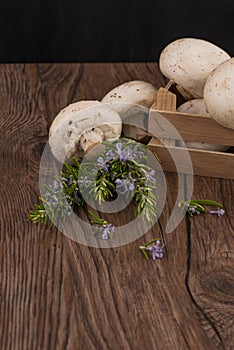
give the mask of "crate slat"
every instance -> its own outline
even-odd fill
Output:
[[[189,151],[190,156],[193,166],[193,174],[196,175],[221,178],[234,179],[234,154],[230,153],[217,152],[200,150],[190,149],[185,149],[181,147],[173,147],[173,151],[179,161],[179,165],[177,160],[177,166],[181,169],[181,173],[190,174],[191,170],[189,166],[185,164],[183,153]],[[163,170],[171,172],[177,172],[176,166],[168,150],[170,150],[170,147],[165,148],[163,145],[160,145],[157,139],[152,138],[148,145],[151,151],[157,155],[162,161],[162,166]]]
[[[174,112],[173,111],[157,110],[157,111],[152,109],[150,112],[148,126],[149,133],[153,136],[165,138],[174,138],[175,136],[168,130],[166,121],[165,124],[160,116],[163,116],[166,120],[172,124],[179,133],[184,141],[194,141],[225,145],[230,146],[234,146],[234,130],[221,126],[217,122],[210,118],[205,116]]]

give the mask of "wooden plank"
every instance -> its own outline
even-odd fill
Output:
[[[157,92],[155,101],[151,108],[150,112],[149,113],[149,117],[152,113],[152,109],[161,110],[161,109],[169,111],[176,111],[176,94],[172,93],[165,88],[160,88]],[[163,142],[165,141],[168,146],[174,147],[176,142],[175,139],[171,138],[161,138],[162,143]],[[151,131],[151,126],[148,121],[148,124],[149,136]],[[160,141],[155,138],[154,137],[154,142],[159,144],[160,146]]]
[[[208,196],[228,204],[230,224],[216,218],[207,226],[202,216],[200,224],[190,232],[185,221],[171,234],[163,234],[177,195],[176,174],[167,174],[167,198],[160,222],[135,242],[118,248],[102,249],[87,247],[70,240],[55,228],[27,223],[25,219],[37,200],[38,193],[38,174],[41,154],[48,139],[48,129],[57,112],[70,103],[83,99],[100,99],[114,86],[133,79],[149,81],[157,88],[166,84],[155,63],[143,64],[129,64],[81,64],[0,65],[0,127],[1,138],[0,159],[1,171],[0,194],[2,204],[0,222],[0,263],[1,285],[0,312],[1,316],[0,336],[2,349],[32,350],[41,349],[93,349],[143,349],[147,347],[157,350],[186,349],[231,349],[233,344],[233,283],[230,270],[233,247],[233,221],[231,217],[233,198],[233,181],[205,178],[195,186],[194,197]],[[157,261],[145,261],[137,248],[149,239],[160,237],[167,245],[164,259]],[[133,207],[120,213],[108,214],[107,218],[117,225],[123,225],[133,218],[134,211]],[[86,214],[81,217],[87,220]]]
[[[194,198],[207,199],[213,199],[223,204],[226,213],[221,217],[209,214],[199,215],[189,220],[187,242],[188,256],[187,267],[187,288],[193,299],[195,304],[201,308],[206,318],[207,329],[211,337],[215,337],[217,342],[213,349],[233,349],[234,340],[233,306],[234,300],[233,292],[234,284],[233,274],[234,258],[234,217],[233,212],[234,182],[230,180],[213,179],[204,177],[194,177]],[[198,347],[202,350],[203,346]]]
[[[131,115],[124,120],[122,127],[122,131],[124,136],[131,138],[142,143],[148,143],[151,137],[148,132],[148,115],[147,110],[146,108],[145,112],[134,114],[136,115]]]
[[[151,108],[157,110],[172,111],[176,111],[176,95],[173,93],[164,88],[160,88],[157,92],[156,98],[154,103]]]
[[[181,169],[181,173],[187,174],[191,172],[191,168],[184,161],[184,156],[185,152],[189,152],[193,166],[193,174],[203,176],[234,179],[234,154],[230,153],[219,152],[190,149],[185,149],[181,147],[168,147],[166,148],[158,143],[157,139],[152,138],[148,145],[151,150],[160,158],[162,162],[162,166],[165,171],[177,172],[176,166],[168,150],[173,150],[174,154],[176,155],[176,159],[179,159],[179,164],[177,160],[177,166]]]
[[[151,134],[157,137],[170,138],[176,138],[175,134],[171,133],[167,127],[166,122],[164,123],[162,118],[158,119],[158,114],[164,117],[166,121],[170,122],[179,133],[181,137],[184,141],[194,141],[225,145],[230,146],[234,146],[234,130],[224,127],[220,125],[212,119],[208,117],[199,115],[195,115],[184,113],[173,112],[161,110],[154,111],[153,108],[150,113],[149,120],[148,129]]]

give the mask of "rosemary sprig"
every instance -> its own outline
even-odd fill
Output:
[[[180,201],[178,204],[181,209],[186,210],[187,214],[191,217],[195,216],[194,215],[194,214],[198,214],[203,213],[203,214],[207,213],[207,209],[204,206],[204,205],[213,206],[220,208],[224,207],[223,206],[221,203],[211,200],[195,199],[197,200]]]
[[[89,214],[92,218],[91,223],[96,226],[94,226],[94,234],[98,234],[98,233],[102,235],[102,239],[106,240],[112,237],[115,230],[115,226],[111,224],[107,221],[101,218],[93,212],[90,210],[89,209]]]
[[[72,210],[79,206],[85,205],[81,189],[86,191],[100,204],[104,201],[112,200],[118,193],[127,197],[131,197],[137,204],[136,215],[142,214],[147,220],[152,222],[157,213],[157,203],[155,171],[150,167],[144,164],[147,149],[145,145],[139,145],[135,141],[127,139],[122,139],[112,143],[96,161],[87,161],[80,164],[77,159],[73,158],[73,165],[64,164],[64,169],[60,178],[54,178],[53,184],[45,185],[46,192],[44,196],[39,198],[41,203],[35,205],[34,211],[30,211],[28,220],[35,222],[41,221],[45,224],[49,219],[51,224],[59,218],[64,221],[71,214]],[[105,229],[104,237],[111,236],[114,227],[100,218],[96,220],[93,224],[97,224]]]
[[[34,211],[30,211],[29,214],[29,216],[27,220],[36,223],[40,221],[44,224],[46,223],[48,219],[48,215],[46,210],[43,204],[37,204],[39,205],[35,205]],[[39,198],[40,200],[40,197]]]
[[[162,246],[159,238],[157,238],[150,241],[139,247],[139,248],[146,259],[147,260],[151,259],[147,252],[150,252],[152,259],[154,260],[163,258],[163,252],[164,244]]]

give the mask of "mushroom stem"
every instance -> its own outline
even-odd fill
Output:
[[[86,132],[81,136],[80,141],[80,148],[86,153],[88,153],[96,144],[101,143],[104,139],[104,135],[101,129],[97,128],[93,128],[93,129]]]
[[[175,81],[171,79],[172,80],[168,80],[170,81],[166,84],[165,89],[169,91],[170,87],[175,83]]]
[[[180,94],[184,97],[185,100],[189,100],[193,99],[193,95],[187,90],[180,85],[178,85],[177,83],[176,88]],[[203,98],[200,96],[194,96],[198,98]]]

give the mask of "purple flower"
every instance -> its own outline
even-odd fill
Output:
[[[107,161],[108,160],[104,160],[103,157],[99,157],[97,160],[97,165],[101,167],[107,172],[108,172],[107,163],[106,165]]]
[[[221,208],[217,208],[217,210],[210,210],[209,213],[212,214],[220,216],[219,217],[223,215],[224,215],[225,211],[225,210]]]
[[[160,246],[160,240],[157,240],[154,245],[149,246],[144,249],[148,251],[151,253],[151,256],[153,260],[159,259],[162,259],[163,257],[163,252],[164,244]]]
[[[75,183],[75,179],[74,181],[72,175],[70,175],[69,178],[70,179],[68,179],[64,177],[60,178],[60,182],[61,186],[62,189],[62,184],[63,182],[67,184],[69,186]]]
[[[154,171],[153,169],[145,173],[145,177],[147,181],[148,183],[148,181],[152,182],[156,182],[155,175],[155,169]]]
[[[47,186],[51,189],[49,190],[52,190],[54,192],[58,191],[58,190],[63,188],[62,182],[61,182],[57,180],[53,180],[52,185]]]
[[[108,150],[105,155],[105,157],[107,161],[111,161],[111,160],[115,159],[116,155],[114,154],[112,150]]]
[[[54,180],[52,184],[48,186],[48,191],[45,193],[44,198],[45,199],[44,206],[47,209],[51,211],[51,210],[56,211],[56,215],[60,215],[63,212],[68,215],[70,215],[72,211],[72,209],[69,203],[68,202],[69,196],[65,196],[64,192],[63,191],[63,183],[61,182],[65,182],[63,178],[59,180],[61,181],[55,180]]]
[[[88,179],[88,177],[86,174],[85,176],[81,176],[78,180],[79,181],[77,181],[79,185],[83,185],[82,184],[85,186],[89,185],[92,181]]]
[[[68,179],[64,177],[63,177],[59,180],[62,182],[68,183]]]
[[[132,192],[135,188],[133,181],[134,180],[131,180],[127,178],[128,179],[117,179],[115,180],[116,186],[116,188],[120,194],[124,194],[128,192]]]
[[[48,190],[45,194],[45,199],[51,204],[55,204],[55,206],[58,202],[58,198],[61,193],[63,193],[62,188],[63,190],[63,186],[62,182],[55,180],[54,180],[52,184],[48,186]]]
[[[111,225],[113,224],[107,224],[109,225],[105,225],[100,228],[102,232],[102,239],[106,240],[110,238],[110,236],[111,238],[115,230],[115,226]]]
[[[116,145],[116,153],[119,157],[120,161],[122,161],[126,162],[128,160],[133,159],[132,150],[122,149],[122,145],[123,146],[121,142],[118,142]]]
[[[200,213],[195,207],[191,206],[190,207],[189,205],[188,210],[191,214],[200,214]]]
[[[82,202],[81,201],[81,200],[78,194],[78,189],[77,187],[73,193],[73,196],[78,203]]]
[[[68,205],[64,207],[65,214],[69,216],[71,215],[72,211],[72,209],[70,205]]]

